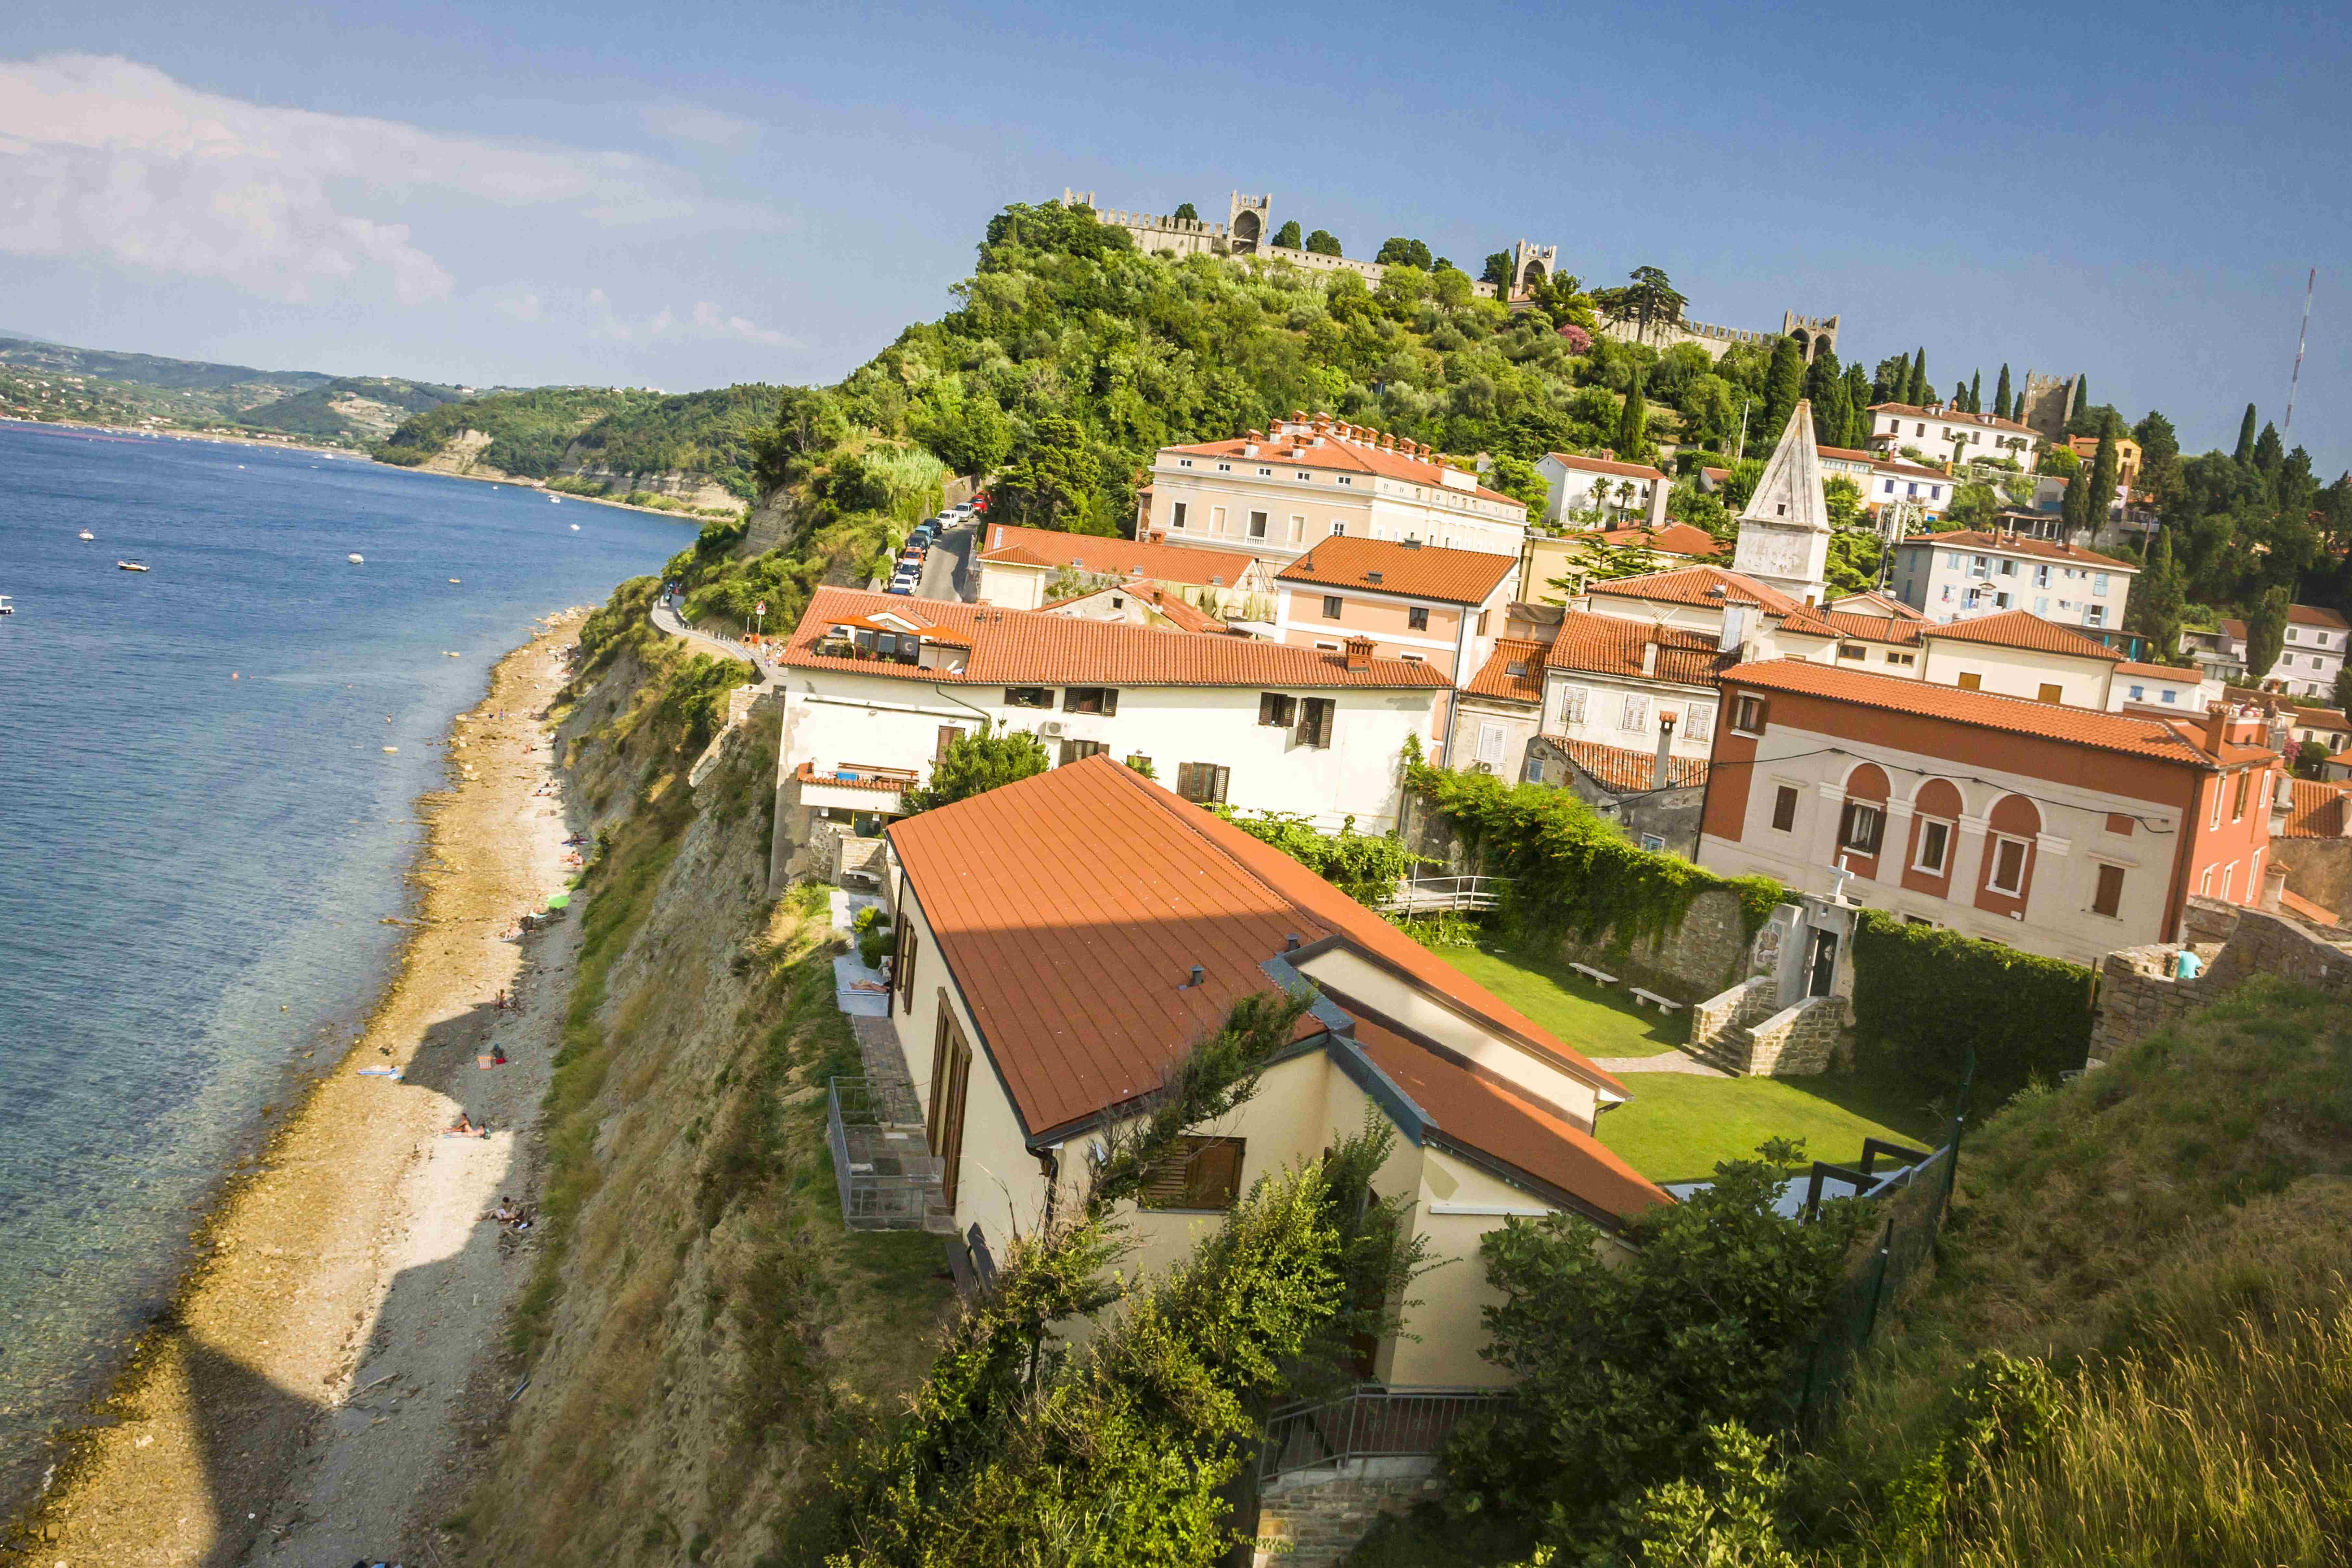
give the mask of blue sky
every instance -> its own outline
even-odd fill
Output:
[[[2293,431],[2329,478],[2352,462],[2352,117],[2342,110],[2352,12],[2146,5],[2109,17],[2021,8],[1471,7],[1089,7],[128,5],[16,6],[0,23],[0,328],[96,346],[296,367],[482,383],[614,382],[682,389],[743,380],[832,380],[948,298],[989,215],[1006,202],[1092,188],[1107,206],[1216,209],[1240,186],[1368,256],[1388,234],[1414,234],[1468,267],[1518,237],[1560,247],[1563,268],[1602,282],[1646,262],[1666,268],[1703,321],[1777,328],[1782,309],[1843,316],[1842,350],[1865,362],[1922,344],[1939,389],[1974,369],[2085,371],[2095,399],[2170,414],[2190,450],[2230,441],[2245,402],[2283,414],[2306,268],[2321,274]]]

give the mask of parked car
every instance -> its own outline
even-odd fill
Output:
[[[885,590],[887,595],[912,595],[914,590],[912,585],[902,581],[896,581]]]
[[[934,539],[933,524],[927,522],[916,527],[909,534],[908,543],[911,546],[928,548]]]

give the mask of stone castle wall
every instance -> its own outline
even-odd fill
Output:
[[[1331,1568],[1358,1545],[1381,1516],[1404,1512],[1418,1502],[1437,1497],[1443,1489],[1432,1458],[1354,1462],[1337,1474],[1319,1472],[1286,1476],[1268,1484],[1260,1496],[1253,1568]]]
[[[2336,994],[2352,994],[2352,952],[2318,929],[2276,913],[2244,909],[2203,899],[2190,899],[2184,912],[2182,942],[2123,949],[2106,955],[2100,967],[2097,1008],[2088,1056],[2095,1064],[2106,1062],[2194,1010],[2223,997],[2256,974],[2273,974],[2289,982]],[[2172,980],[2172,960],[2184,944],[2207,962],[2205,969],[2193,980]]]

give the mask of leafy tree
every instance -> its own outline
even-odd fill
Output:
[[[1285,222],[1277,230],[1271,243],[1274,247],[1293,249],[1303,249],[1301,225],[1295,219]]]
[[[1307,235],[1304,247],[1308,252],[1337,258],[1343,256],[1340,242],[1326,230],[1319,228]]]
[[[2045,444],[2037,471],[2044,475],[2060,478],[2068,478],[2076,474],[2081,467],[2081,459],[2069,445],[2053,443]]]
[[[994,400],[976,395],[943,410],[929,405],[909,417],[915,435],[956,475],[985,476],[1002,463],[1012,447],[1012,426]]]
[[[1362,904],[1371,904],[1394,893],[1399,882],[1429,859],[1410,850],[1397,835],[1367,835],[1355,832],[1352,817],[1346,819],[1339,834],[1325,833],[1314,827],[1311,819],[1299,814],[1267,812],[1242,815],[1218,805],[1216,813],[1240,829],[1281,850]]]
[[[950,744],[946,752],[934,763],[930,784],[905,792],[903,801],[909,814],[950,805],[1046,771],[1052,761],[1037,735],[1027,731],[1009,731],[995,732],[970,732]]]
[[[1604,1260],[1591,1225],[1565,1215],[1507,1222],[1481,1241],[1488,1280],[1502,1302],[1484,1310],[1491,1343],[1482,1353],[1518,1381],[1509,1407],[1465,1424],[1444,1458],[1458,1506],[1492,1507],[1538,1522],[1548,1540],[1571,1549],[1619,1500],[1631,1501],[1644,1488],[1700,1470],[1709,1448],[1708,1427],[1726,1422],[1763,1426],[1834,1295],[1845,1254],[1864,1215],[1854,1203],[1832,1203],[1813,1226],[1775,1213],[1784,1167],[1801,1156],[1793,1145],[1768,1144],[1760,1160],[1717,1165],[1714,1182],[1677,1205],[1646,1210],[1626,1226],[1631,1255]]]
[[[1092,209],[1085,206],[1066,207],[1056,201],[1037,206],[1013,203],[990,220],[985,245],[1043,252],[1056,252],[1098,259],[1114,252],[1133,252],[1133,239],[1126,229],[1098,222]]]
[[[1626,287],[1595,291],[1592,297],[1596,304],[1614,319],[1634,324],[1639,338],[1647,341],[1656,328],[1675,326],[1681,321],[1687,300],[1673,288],[1667,274],[1661,268],[1646,265],[1633,268]]]
[[[1199,216],[1195,205],[1188,201],[1179,204],[1172,216],[1175,220],[1182,222],[1199,222]]]
[[[1507,455],[1496,455],[1484,482],[1491,489],[1526,503],[1530,520],[1539,516],[1548,500],[1549,486],[1533,461]]]
[[[1636,365],[1632,382],[1621,405],[1616,429],[1616,451],[1620,461],[1643,462],[1652,449],[1646,432],[1646,406],[1643,396],[1642,370]]]
[[[2257,428],[2257,413],[2255,405],[2250,401],[2242,418],[2236,445],[2232,455],[2233,460],[2242,466],[2251,465],[2253,457]]]
[[[1775,1461],[1772,1443],[1734,1421],[1710,1426],[1698,1471],[1645,1488],[1635,1500],[1619,1504],[1608,1531],[1594,1542],[1586,1561],[1652,1568],[1806,1568],[1811,1558],[1800,1555],[1790,1543],[1791,1482],[1787,1471]]]
[[[1803,394],[1806,365],[1794,340],[1784,337],[1776,342],[1767,376],[1764,398],[1754,436],[1762,450],[1769,451],[1780,438]]]
[[[754,472],[763,492],[807,476],[821,458],[846,438],[850,427],[835,396],[817,388],[786,387],[779,397],[774,425],[754,439]]]
[[[1999,374],[1993,414],[1997,417],[2006,419],[2014,417],[2010,366],[2004,362]]]
[[[2325,745],[2315,740],[2305,740],[2299,744],[2292,768],[2293,772],[2305,778],[2315,780],[2322,778],[2324,766],[2332,754]]]
[[[1818,350],[1805,374],[1805,395],[1811,402],[1817,445],[1842,445],[1849,422],[1850,412],[1845,398],[1845,383],[1834,353],[1825,347]]]
[[[1735,516],[1743,510],[1760,480],[1766,463],[1765,457],[1745,458],[1733,464],[1721,492],[1724,506]]]
[[[2128,607],[2126,628],[2146,638],[2154,658],[2168,663],[2179,656],[2179,637],[2186,602],[2187,576],[2175,560],[2169,530],[2159,529],[2138,579],[2134,582]]]
[[[1977,529],[1990,528],[2000,508],[2002,498],[1990,484],[1972,482],[1958,485],[1944,515],[1946,521],[1958,528]]]
[[[1875,404],[1908,401],[1912,361],[1908,355],[1897,354],[1880,361],[1874,372],[1870,402]]]
[[[1432,293],[1439,303],[1450,309],[1458,309],[1468,304],[1475,296],[1474,283],[1467,275],[1449,263],[1441,262],[1432,274]]]
[[[2132,428],[2132,436],[2141,447],[2141,462],[2137,481],[2139,487],[2154,495],[2159,503],[2177,489],[2180,482],[2180,455],[2177,433],[2170,420],[2153,409]]]
[[[1382,266],[1403,265],[1416,268],[1425,272],[1433,269],[1433,257],[1427,245],[1421,240],[1402,237],[1392,237],[1381,244],[1373,260]]]
[[[1580,594],[1587,584],[1644,575],[1662,570],[1665,561],[1643,542],[1648,537],[1645,532],[1624,543],[1612,542],[1595,534],[1582,535],[1579,550],[1571,560],[1567,576],[1547,580],[1547,585],[1563,595]]]
[[[991,489],[991,516],[1031,526],[1076,531],[1110,531],[1085,525],[1096,520],[1099,470],[1078,424],[1058,414],[1036,420]]]
[[[2333,705],[2340,712],[2352,716],[2352,664],[2339,669],[2335,679],[2333,691]]]
[[[2290,589],[2283,584],[2268,588],[2255,605],[2247,612],[2247,668],[2250,679],[2261,681],[2274,668],[2283,649],[2284,631],[2290,609]]]
[[[1508,249],[1489,254],[1485,260],[1480,280],[1494,286],[1499,298],[1511,281],[1512,254]]]

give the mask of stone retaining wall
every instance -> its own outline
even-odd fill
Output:
[[[1729,1043],[1735,1030],[1754,1026],[1771,1016],[1777,997],[1777,983],[1772,976],[1757,976],[1694,1005],[1689,1049],[1696,1053]]]
[[[1826,1072],[1836,1052],[1846,1020],[1846,1001],[1843,996],[1810,996],[1755,1025],[1748,1069],[1752,1076],[1811,1076]]]
[[[2184,912],[2181,942],[2146,945],[2108,953],[2100,965],[2098,1001],[2088,1057],[2093,1063],[2104,1063],[2192,1011],[2223,996],[2256,974],[2273,974],[2293,983],[2333,993],[2352,993],[2352,952],[2318,929],[2274,913],[2192,898]],[[2174,957],[2185,944],[2207,963],[2194,980],[2170,979]]]
[[[1319,1471],[1286,1476],[1267,1484],[1261,1493],[1253,1568],[1330,1568],[1359,1544],[1381,1516],[1402,1513],[1419,1501],[1438,1497],[1442,1489],[1433,1457],[1351,1462],[1338,1472]]]

